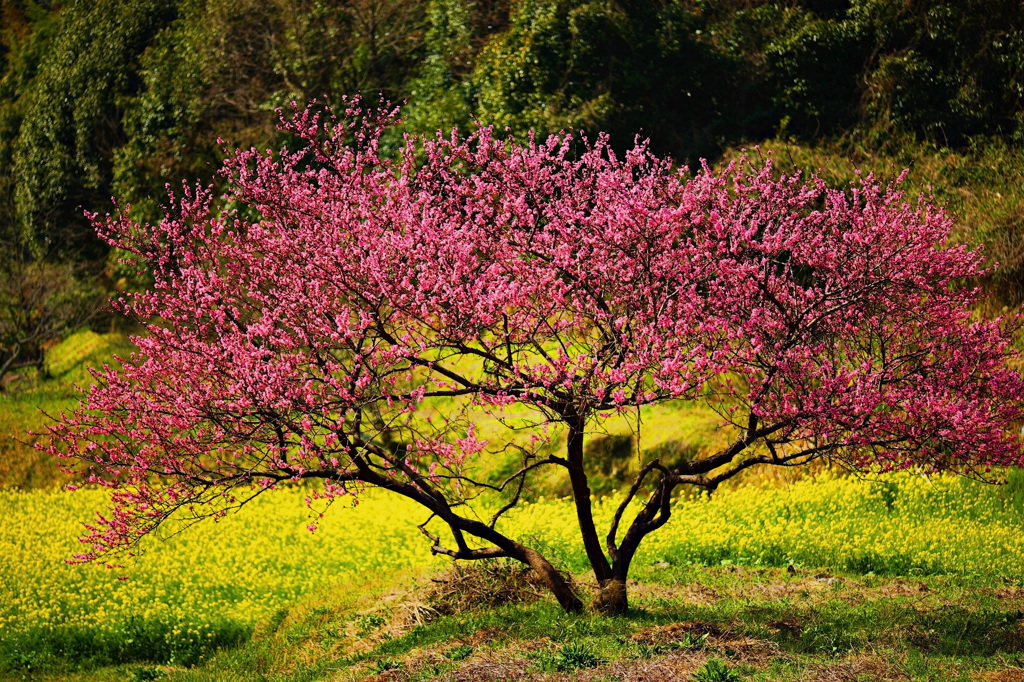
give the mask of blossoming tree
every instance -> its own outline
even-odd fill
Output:
[[[379,153],[380,135],[397,119],[394,111],[360,109],[355,103],[342,114],[301,110],[282,124],[300,144],[280,152],[239,151],[224,163],[225,192],[198,187],[171,197],[167,216],[159,225],[137,224],[124,211],[96,222],[107,241],[140,257],[155,275],[155,287],[115,303],[146,329],[120,370],[104,369],[79,409],[52,426],[52,452],[74,460],[87,481],[110,488],[112,508],[89,526],[87,559],[129,548],[170,517],[193,521],[225,513],[282,484],[312,479],[311,505],[376,487],[416,501],[429,519],[421,527],[434,553],[466,560],[509,557],[532,566],[566,611],[583,607],[567,581],[540,552],[501,528],[540,468],[560,470],[570,484],[583,548],[599,583],[593,605],[607,613],[627,609],[626,578],[642,539],[670,521],[674,493],[683,485],[709,490],[753,466],[795,466],[826,459],[856,470],[888,471],[910,467],[981,472],[1024,461],[1012,424],[1024,418],[1024,380],[1006,364],[1015,356],[1001,325],[971,315],[984,265],[979,251],[945,244],[952,222],[925,197],[910,203],[898,189],[867,176],[842,193],[813,177],[787,176],[742,161],[722,171],[678,172],[641,144],[620,158],[602,137],[589,143],[564,136],[522,143],[499,139],[486,127],[469,136],[410,140],[393,160]],[[671,399],[704,401],[735,429],[735,440],[721,451],[685,461],[646,460],[606,529],[594,523],[583,441],[609,414]],[[514,456],[520,463],[503,481],[479,476],[481,459]],[[479,437],[480,420],[508,425],[507,438]],[[490,500],[483,518],[468,509],[481,493]]]

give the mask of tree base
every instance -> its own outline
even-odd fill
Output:
[[[628,609],[627,589],[625,580],[612,579],[606,581],[599,586],[592,601],[592,608],[596,611],[608,615],[620,615],[625,613]]]

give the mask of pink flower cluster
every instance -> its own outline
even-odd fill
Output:
[[[153,269],[154,289],[116,301],[117,308],[146,326],[120,370],[103,369],[80,409],[53,426],[53,453],[76,460],[87,481],[110,487],[114,507],[91,525],[86,558],[131,545],[175,511],[192,518],[219,513],[287,480],[322,479],[327,499],[373,484],[415,497],[463,495],[466,463],[491,451],[463,415],[521,405],[542,420],[583,430],[603,413],[668,399],[705,400],[751,440],[744,444],[781,459],[824,454],[860,468],[1019,466],[1024,459],[1012,426],[1024,418],[1024,380],[1006,364],[1015,355],[1000,321],[981,320],[971,312],[980,295],[972,284],[986,271],[980,251],[947,244],[951,221],[927,196],[912,200],[868,175],[839,192],[815,177],[780,174],[770,161],[755,167],[747,157],[722,170],[679,171],[641,143],[623,155],[614,154],[605,137],[511,141],[484,127],[465,137],[409,138],[395,160],[380,154],[380,137],[398,113],[352,106],[341,115],[310,107],[282,123],[300,145],[277,153],[248,150],[231,154],[223,167],[224,192],[197,186],[171,196],[166,218],[159,225],[137,224],[125,209],[96,223],[103,237]]]

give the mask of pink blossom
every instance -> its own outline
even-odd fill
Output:
[[[541,466],[561,468],[572,484],[587,555],[601,584],[625,571],[640,539],[667,522],[671,492],[680,484],[710,488],[752,465],[797,465],[824,458],[855,469],[888,471],[910,467],[969,471],[1024,464],[1017,428],[1024,417],[1024,380],[1008,363],[1017,358],[1007,332],[1018,320],[982,320],[973,313],[986,267],[980,250],[948,243],[952,220],[927,196],[907,198],[899,185],[863,175],[845,191],[829,188],[819,177],[779,173],[770,160],[757,167],[746,157],[719,171],[704,165],[694,175],[654,156],[642,142],[622,156],[612,153],[606,137],[509,141],[490,128],[407,141],[395,160],[381,157],[378,140],[398,112],[349,104],[345,113],[310,108],[281,123],[300,146],[274,154],[248,150],[228,156],[222,171],[226,191],[185,186],[170,196],[168,214],[158,225],[136,224],[125,209],[95,221],[102,237],[152,268],[154,288],[121,296],[113,305],[146,328],[120,370],[100,369],[82,407],[53,426],[51,452],[76,462],[84,480],[110,489],[111,508],[87,527],[85,559],[131,546],[174,513],[191,519],[218,515],[286,481],[322,481],[321,503],[377,485],[419,502],[451,529],[459,548],[447,549],[434,537],[432,551],[466,559],[501,554],[534,561],[512,538],[460,511],[477,458],[519,453],[523,466],[496,491],[515,504],[530,471]],[[618,516],[605,544],[595,534],[582,459],[584,436],[606,415],[669,399],[706,402],[736,433],[735,443],[705,459],[677,464],[650,461],[641,472],[658,480],[655,492],[617,545]],[[549,435],[517,440],[518,420],[560,425],[568,435],[564,457],[544,456]],[[511,427],[504,443],[478,439],[473,421],[482,416]],[[491,549],[489,554],[458,540],[468,534]]]

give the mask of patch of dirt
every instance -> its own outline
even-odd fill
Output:
[[[1024,603],[1024,588],[1018,587],[1002,587],[995,590],[995,596],[1001,601],[1006,602],[1010,605],[1017,606],[1019,609]]]
[[[697,583],[685,585],[671,585],[645,584],[641,583],[635,586],[629,586],[630,603],[638,603],[648,600],[679,600],[685,603],[700,605],[711,605],[720,599],[719,593],[713,588]]]
[[[453,643],[458,644],[464,644],[475,647],[505,638],[507,635],[501,628],[493,627],[484,627],[467,637]]]
[[[893,581],[880,586],[875,590],[878,594],[884,597],[918,597],[928,594],[931,590],[925,583],[916,581],[910,581],[898,578]]]
[[[812,667],[798,679],[802,682],[900,682],[911,679],[898,668],[877,657],[876,656],[858,657],[835,663]]]
[[[702,621],[675,623],[663,626],[643,629],[635,633],[631,638],[635,642],[647,644],[660,644],[683,641],[688,635],[692,640],[707,635],[709,640],[712,636],[719,638],[726,636],[726,632],[714,624]]]
[[[507,646],[491,648],[486,645],[507,639],[508,634],[496,628],[483,629],[469,637],[448,643],[452,646],[463,644],[475,647],[473,653],[454,671],[440,674],[436,679],[451,682],[596,682],[600,680],[616,679],[622,682],[671,682],[687,680],[711,658],[724,658],[734,665],[743,664],[759,668],[766,667],[770,659],[783,655],[774,643],[744,636],[708,622],[694,621],[646,629],[635,634],[632,639],[639,644],[662,645],[690,641],[694,643],[693,648],[671,651],[659,657],[643,660],[624,659],[589,669],[563,673],[542,673],[535,669],[534,651],[551,650],[554,645],[549,638],[524,641],[510,641]],[[404,668],[374,676],[375,682],[392,682],[422,677],[423,668],[449,662],[439,651],[417,651],[404,658]]]
[[[806,603],[816,603],[822,599],[838,597],[845,601],[863,599],[864,593],[861,589],[861,584],[848,578],[837,577],[822,573],[785,579],[773,579],[771,574],[759,572],[758,576],[767,575],[769,580],[750,582],[739,582],[734,585],[718,585],[711,587],[697,582],[672,586],[666,585],[639,585],[632,594],[640,598],[675,600],[698,605],[709,605],[724,599],[760,600],[769,602],[798,599]],[[837,584],[844,586],[843,590],[836,592],[835,588]]]
[[[812,606],[828,599],[838,599],[850,605],[883,599],[902,598],[911,599],[934,609],[945,605],[941,589],[933,589],[925,581],[902,578],[896,578],[880,585],[869,587],[849,577],[835,576],[825,570],[813,573],[797,569],[788,575],[786,570],[774,569],[763,569],[758,571],[746,571],[752,575],[757,575],[759,579],[752,581],[739,581],[735,584],[716,584],[712,587],[699,583],[668,585],[639,585],[633,593],[637,597],[667,600],[679,600],[685,603],[708,605],[726,599],[741,599],[747,601],[775,602],[789,600]],[[1024,610],[1024,587],[1006,586],[992,592],[1002,600],[1014,604],[1019,603]],[[733,569],[732,573],[742,573],[741,569]]]
[[[698,583],[687,586],[684,598],[691,603],[700,604],[707,604],[715,602],[719,600],[720,596],[718,592],[712,588]]]
[[[699,652],[680,652],[656,659],[641,661],[622,661],[590,670],[574,676],[567,676],[563,679],[586,681],[613,678],[628,682],[677,682],[690,679],[707,661],[709,657],[707,653]]]
[[[797,618],[793,617],[790,617],[779,620],[769,621],[766,625],[767,629],[774,634],[785,632],[785,633],[797,635],[803,631],[803,626]]]
[[[533,661],[523,658],[504,658],[500,651],[471,661],[454,673],[440,678],[454,682],[526,682],[594,682],[611,678],[625,682],[677,682],[688,679],[708,661],[709,652],[678,652],[656,659],[640,661],[626,660],[585,670],[578,670],[568,673],[541,673],[530,669]]]
[[[520,658],[502,659],[497,657],[483,656],[476,660],[471,661],[448,676],[440,678],[454,682],[501,682],[506,681],[513,682],[536,679],[527,671],[531,664],[529,660]]]
[[[696,622],[678,623],[641,630],[632,636],[633,641],[643,644],[666,644],[690,641],[696,645],[694,652],[700,651],[714,653],[758,667],[766,665],[770,659],[782,656],[782,652],[776,643],[739,634],[707,622],[695,621]]]

